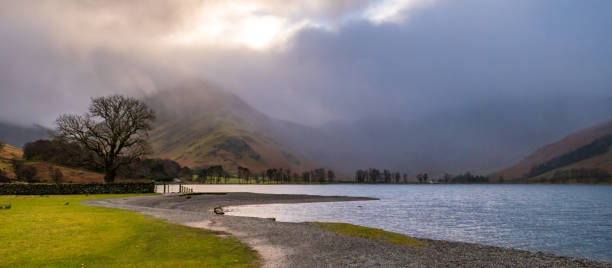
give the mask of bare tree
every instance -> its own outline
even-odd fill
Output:
[[[1,140],[0,143],[0,150],[2,150],[5,145],[5,142],[4,144]]]
[[[89,108],[89,112],[83,115],[61,115],[56,121],[58,134],[61,138],[78,143],[87,149],[95,153],[97,157],[95,161],[105,172],[105,182],[114,182],[119,167],[126,165],[150,152],[150,147],[147,141],[148,131],[152,129],[151,122],[155,117],[153,111],[142,102],[134,98],[117,95],[94,98]]]

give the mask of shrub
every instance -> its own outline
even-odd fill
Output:
[[[6,183],[10,182],[10,180],[6,174],[3,170],[0,170],[0,183]]]
[[[138,159],[134,161],[128,166],[122,169],[120,174],[126,177],[137,178],[154,180],[159,181],[170,181],[176,178],[180,177],[181,167],[177,162],[167,159]]]
[[[16,175],[18,179],[22,179],[25,180],[29,182],[35,182],[34,177],[36,176],[37,172],[36,168],[35,167],[30,165],[26,165],[23,163],[19,161],[14,161],[13,164],[15,172]]]
[[[88,151],[81,146],[75,143],[71,143],[58,139],[52,140],[38,140],[34,142],[26,143],[24,147],[24,158],[27,160],[44,161],[66,166],[86,169],[94,171],[100,171],[96,166],[92,164],[94,156]]]

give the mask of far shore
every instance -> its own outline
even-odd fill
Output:
[[[268,219],[222,215],[216,215],[213,210],[218,207],[261,204],[352,201],[375,200],[375,198],[363,197],[301,195],[275,194],[232,193],[217,194],[167,195],[109,199],[85,201],[85,204],[131,210],[187,226],[214,230],[226,235],[234,236],[252,247],[260,253],[264,260],[264,267],[447,267],[612,267],[612,263],[605,263],[587,259],[559,256],[551,254],[467,243],[425,239],[418,239],[428,245],[419,247],[394,244],[376,240],[344,235],[324,230],[311,223],[299,223],[279,222]]]

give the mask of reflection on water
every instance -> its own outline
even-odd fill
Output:
[[[297,204],[254,205],[228,208],[230,215],[265,217],[274,217],[279,221],[327,221],[346,222],[398,232],[417,237],[478,243],[553,253],[561,255],[578,256],[612,262],[612,186],[554,185],[193,185],[194,191],[213,192],[244,192],[359,196],[378,197],[380,201],[367,201]]]

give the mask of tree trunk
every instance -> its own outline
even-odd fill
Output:
[[[105,175],[104,179],[105,183],[113,183],[115,181],[116,173],[117,175],[116,169],[110,168],[111,169],[106,169],[105,174]]]

